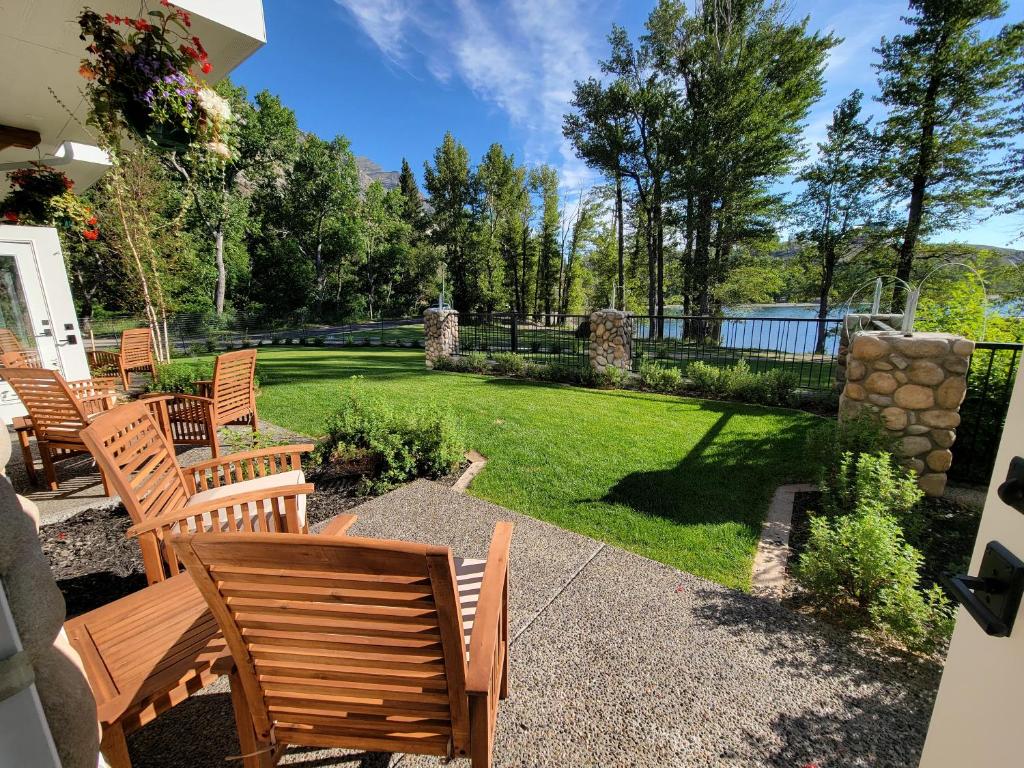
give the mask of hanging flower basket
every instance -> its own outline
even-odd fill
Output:
[[[147,18],[122,17],[111,14],[102,16],[87,7],[77,19],[90,56],[82,61],[79,72],[88,81],[87,92],[91,106],[90,118],[115,146],[122,129],[142,141],[164,151],[181,153],[204,149],[212,160],[218,161],[231,156],[232,114],[228,103],[208,87],[191,70],[196,67],[204,75],[213,70],[200,38],[190,33],[191,19],[187,12],[161,0],[165,10],[150,11]]]
[[[70,233],[78,233],[84,240],[95,241],[99,236],[96,218],[89,207],[72,191],[73,183],[63,172],[38,164],[31,168],[14,170],[6,175],[13,191],[0,202],[0,218],[4,223],[19,224],[53,225]]]

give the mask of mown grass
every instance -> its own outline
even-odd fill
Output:
[[[471,494],[733,587],[748,590],[757,537],[772,493],[779,484],[809,479],[811,469],[804,460],[804,437],[816,418],[800,412],[625,391],[602,391],[485,376],[426,371],[420,350],[352,348],[340,349],[260,349],[260,417],[311,436],[320,434],[349,376],[364,376],[362,385],[396,404],[425,402],[451,409],[464,424],[470,446],[490,458],[486,469],[471,485]]]

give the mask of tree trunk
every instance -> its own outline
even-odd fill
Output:
[[[922,106],[922,119],[915,172],[911,180],[911,190],[907,222],[902,243],[897,254],[896,275],[897,279],[909,283],[911,278],[915,250],[920,234],[924,211],[924,198],[932,171],[936,118],[935,113],[938,94],[942,80],[940,75],[934,72],[930,75]],[[898,281],[894,287],[892,303],[892,311],[897,312],[902,311],[901,307],[905,286]],[[939,55],[944,51],[946,39],[944,35],[935,56]]]
[[[653,324],[657,311],[657,260],[655,240],[653,213],[649,208],[646,213],[646,242],[648,258],[648,314]]]
[[[819,295],[819,302],[817,315],[818,319],[818,330],[815,350],[815,354],[824,354],[827,331],[826,320],[828,316],[828,300],[833,281],[835,264],[835,255],[834,246],[830,243],[825,243],[823,247],[823,269]]]
[[[219,226],[215,234],[215,257],[217,272],[217,280],[215,301],[216,313],[219,317],[224,311],[226,288],[226,269],[224,259],[224,237],[223,226]]]
[[[664,238],[660,180],[656,177],[654,181],[654,230],[653,234],[656,257],[656,298],[658,319],[657,324],[657,339],[662,340],[664,333],[665,298],[664,293],[664,265],[663,250]]]
[[[616,174],[615,180],[616,186],[616,207],[617,237],[617,276],[619,297],[612,295],[611,308],[618,308],[617,301],[621,301],[621,308],[624,312],[626,308],[625,299],[625,277],[624,254],[624,224],[622,179],[620,174]]]

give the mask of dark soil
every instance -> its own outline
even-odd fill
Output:
[[[126,536],[131,521],[121,505],[111,508],[81,512],[64,521],[41,527],[39,534],[43,552],[48,557],[54,577],[64,596],[68,618],[87,612],[145,587],[145,574],[137,541]],[[316,492],[307,499],[307,522],[311,526],[358,506],[369,498],[357,494],[358,482],[354,477],[327,481],[315,481]],[[455,472],[436,481],[449,486],[453,485],[470,462],[466,463]]]
[[[905,539],[922,553],[924,561],[921,571],[921,585],[927,587],[934,583],[940,583],[941,576],[952,573],[965,573],[969,563],[980,521],[980,512],[950,499],[926,497],[918,504],[910,520],[903,523]],[[821,510],[821,493],[816,491],[795,494],[790,540],[791,554],[789,562],[791,569],[806,547],[810,532],[809,513]]]

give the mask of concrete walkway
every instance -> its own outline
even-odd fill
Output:
[[[484,556],[495,521],[514,520],[511,595],[511,695],[499,711],[495,766],[587,766],[645,768],[658,766],[903,767],[917,764],[939,676],[935,667],[880,656],[850,643],[848,636],[790,611],[771,600],[755,598],[424,480],[360,505],[354,535],[406,539],[450,546],[458,556]],[[238,754],[230,702],[223,680],[179,706],[129,739],[136,768],[222,766],[225,756]],[[436,767],[436,758],[292,749],[282,765]]]

